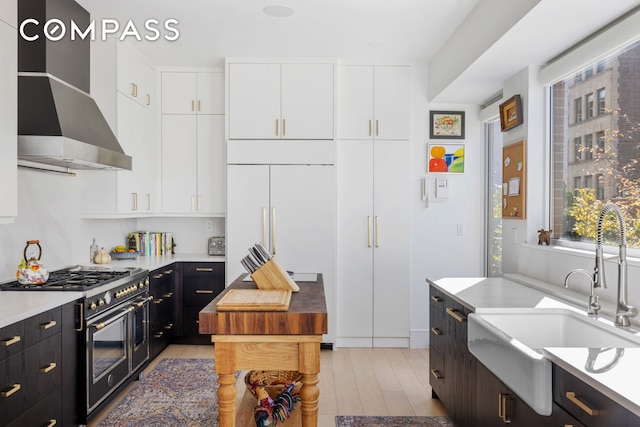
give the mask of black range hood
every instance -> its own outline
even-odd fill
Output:
[[[30,37],[39,36],[36,41],[28,41],[19,36],[18,45],[18,159],[76,169],[132,169],[132,158],[126,155],[90,93],[90,38],[70,40],[71,20],[82,30],[89,26],[90,14],[73,0],[19,0],[18,5],[19,22],[29,19],[38,20],[39,26],[34,23],[25,26],[25,33]],[[66,36],[58,41],[51,41],[43,32],[44,24],[53,18],[62,20],[66,27]]]

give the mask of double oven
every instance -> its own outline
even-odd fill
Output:
[[[77,407],[80,423],[86,423],[98,412],[102,405],[107,403],[117,390],[129,380],[140,376],[149,359],[149,306],[150,302],[148,270],[136,268],[108,269],[93,267],[72,267],[52,272],[47,282],[42,285],[24,285],[14,282],[1,286],[7,290],[73,291],[82,292],[83,298],[79,301],[76,323],[78,346],[77,353],[79,374]]]

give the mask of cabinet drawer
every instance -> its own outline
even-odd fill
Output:
[[[62,379],[61,335],[57,335],[43,341],[37,345],[27,348],[24,353],[25,363],[25,375],[27,402],[29,408],[57,389],[61,387]]]
[[[24,355],[21,353],[12,356],[0,361],[0,425],[5,425],[23,413],[27,407],[26,385],[24,375]]]
[[[444,302],[445,298],[444,293],[433,286],[430,286],[430,307],[434,308],[440,311],[444,311]]]
[[[430,343],[430,348],[435,351],[442,355],[443,355],[443,347],[446,340],[446,331],[443,312],[433,308],[431,308],[429,313],[430,321],[429,325],[430,327],[430,333],[429,337]]]
[[[224,284],[222,280],[218,279],[213,279],[204,283],[201,281],[188,283],[184,283],[183,292],[183,303],[184,307],[203,308],[224,290]]]
[[[25,320],[25,348],[51,337],[61,332],[62,311],[62,307],[58,307],[31,317]]]
[[[224,268],[225,264],[220,262],[215,262],[194,263],[186,262],[182,264],[183,272],[183,277],[200,277],[205,276],[220,277],[224,277],[225,272]]]
[[[49,395],[35,406],[31,408],[9,424],[6,427],[45,426],[53,425],[58,426],[63,426],[62,415],[62,394],[58,392]]]
[[[553,406],[551,418],[552,420],[550,425],[554,426],[575,427],[585,427],[585,425],[573,417],[561,407],[554,403],[553,402]]]
[[[20,321],[0,329],[0,361],[17,353],[25,348],[25,336],[24,321]]]
[[[627,426],[631,415],[627,410],[582,381],[553,364],[553,398],[556,403],[585,425],[591,427],[596,427]]]
[[[431,349],[429,357],[429,383],[432,387],[433,391],[440,399],[444,398],[445,384],[445,361],[442,355],[432,350]]]

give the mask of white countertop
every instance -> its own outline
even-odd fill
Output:
[[[0,291],[0,327],[3,327],[83,297],[84,292],[56,291]],[[139,257],[134,260],[112,260],[110,264],[105,264],[100,266],[115,268],[121,267],[138,267],[152,271],[175,262],[225,262],[225,256],[209,256],[205,254],[176,254],[161,256],[149,256]]]
[[[452,296],[455,300],[474,311],[484,308],[514,308],[559,307],[578,308],[586,311],[588,296],[562,288],[517,275],[510,275],[502,278],[445,278],[433,281],[427,279],[428,283]],[[564,369],[640,417],[640,389],[635,380],[630,378],[631,374],[636,372],[640,364],[640,348],[630,348],[624,349],[616,364],[609,369],[602,369],[603,372],[589,372],[586,367],[589,348],[545,348],[542,353],[554,363]],[[604,366],[616,355],[615,349],[599,354],[596,368]],[[613,305],[604,302],[601,316],[613,320]]]

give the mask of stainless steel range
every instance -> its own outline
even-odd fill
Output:
[[[137,268],[114,269],[101,267],[83,267],[77,266],[51,272],[48,281],[41,285],[28,285],[12,282],[1,284],[2,290],[21,291],[75,291],[84,293],[79,309],[82,314],[77,331],[82,353],[82,369],[85,374],[85,381],[80,385],[82,401],[79,405],[80,420],[86,423],[101,405],[107,401],[119,387],[132,377],[140,375],[149,358],[149,285],[148,270]]]

